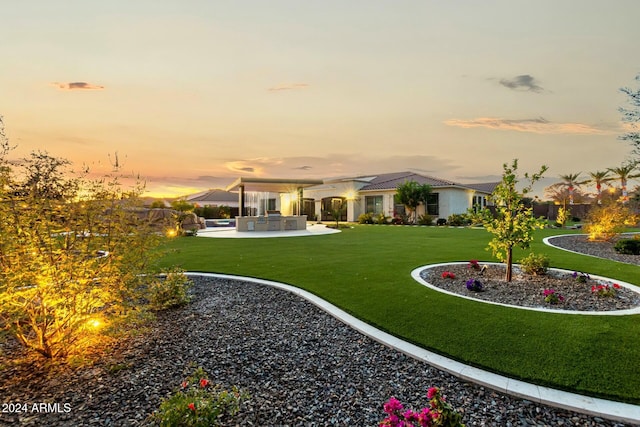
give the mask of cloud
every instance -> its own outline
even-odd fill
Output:
[[[62,90],[103,90],[105,86],[96,85],[85,82],[79,82],[61,83],[55,82],[51,84]]]
[[[538,85],[534,77],[530,75],[520,75],[510,79],[502,79],[498,82],[503,86],[515,90],[521,90],[534,92],[539,93],[545,91],[542,87]]]
[[[273,92],[278,91],[293,90],[297,90],[304,89],[310,86],[308,85],[310,84],[302,83],[294,83],[290,84],[282,84],[278,85],[268,88],[268,91]]]
[[[312,169],[312,166],[304,165],[305,166],[295,167],[292,169],[301,170],[308,170]]]
[[[611,130],[586,124],[578,123],[553,123],[541,117],[530,119],[516,119],[488,118],[484,117],[470,120],[451,119],[444,122],[446,125],[467,128],[482,127],[497,130],[506,130],[535,133],[540,134],[571,134],[594,135],[606,135],[614,133]]]

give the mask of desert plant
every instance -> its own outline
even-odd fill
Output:
[[[623,231],[625,227],[634,225],[637,221],[637,216],[633,214],[629,208],[625,205],[614,202],[593,207],[587,215],[586,219],[585,230],[589,235],[589,240],[602,241],[610,240]]]
[[[192,285],[192,281],[184,273],[184,271],[178,268],[174,268],[164,272],[155,280],[149,284],[148,295],[150,305],[153,310],[160,310],[175,307],[188,303],[190,300],[189,290]]]
[[[434,222],[434,217],[430,215],[426,214],[422,214],[424,215],[420,215],[418,219],[418,223],[419,225],[432,226]]]
[[[549,258],[542,254],[538,254],[530,253],[527,257],[523,258],[520,262],[521,267],[523,272],[530,275],[542,275],[546,274],[550,264]]]
[[[116,179],[91,181],[83,175],[75,175],[67,170],[68,161],[51,156],[44,152],[35,152],[18,163],[10,163],[1,155],[0,218],[0,330],[5,330],[23,345],[49,358],[82,352],[84,346],[90,345],[89,336],[100,339],[100,331],[112,320],[136,310],[140,297],[140,290],[158,253],[152,250],[160,241],[161,237],[152,232],[146,216],[139,215],[141,185],[130,191],[122,191]]]

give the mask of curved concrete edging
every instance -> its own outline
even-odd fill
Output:
[[[465,262],[450,262],[446,263],[432,264],[416,268],[411,272],[411,276],[419,283],[429,288],[439,292],[481,303],[497,305],[517,309],[543,312],[560,314],[614,316],[633,315],[640,314],[640,306],[631,309],[604,311],[586,311],[566,310],[541,307],[528,307],[512,305],[479,299],[451,292],[433,285],[423,279],[420,274],[422,270],[430,268],[455,264],[453,265],[468,264]],[[612,283],[616,283],[640,295],[640,288],[634,285],[625,282],[613,280],[614,279],[589,274],[590,279],[600,280]],[[550,270],[571,274],[574,271],[554,268],[550,268]],[[493,265],[503,265],[505,264],[487,262],[482,264]]]
[[[380,330],[358,319],[326,301],[311,293],[293,286],[273,281],[249,277],[210,273],[187,272],[188,275],[221,278],[238,280],[271,286],[293,293],[305,299],[339,320],[363,334],[385,345],[467,381],[473,382],[496,390],[511,395],[547,405],[627,423],[640,424],[640,406],[585,396],[523,382],[466,365],[451,359],[429,351]]]

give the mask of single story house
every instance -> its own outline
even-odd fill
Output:
[[[428,184],[432,190],[426,205],[420,205],[417,210],[418,216],[426,213],[438,218],[447,218],[451,215],[465,213],[474,206],[483,207],[488,205],[488,198],[499,182],[472,184],[462,184],[413,172],[407,171],[374,175],[342,178],[327,180],[320,185],[304,188],[303,199],[304,212],[309,216],[315,215],[318,219],[327,220],[333,219],[330,215],[332,204],[346,202],[347,207],[341,220],[348,221],[357,221],[359,215],[364,213],[383,214],[389,217],[405,213],[405,206],[397,202],[395,198],[397,187],[405,182],[414,181],[420,184]]]
[[[405,206],[397,202],[395,198],[397,187],[407,181],[414,181],[420,184],[428,184],[432,190],[426,205],[419,206],[417,210],[418,216],[426,213],[437,218],[447,218],[452,214],[466,213],[472,206],[483,207],[488,206],[488,198],[498,183],[462,184],[407,171],[394,173],[329,179],[321,181],[308,180],[245,178],[240,178],[228,187],[227,191],[236,192],[237,205],[244,209],[245,215],[263,215],[269,210],[276,210],[285,215],[307,215],[307,220],[333,220],[331,213],[332,207],[347,202],[341,220],[355,222],[362,213],[384,214],[389,217],[405,213]]]

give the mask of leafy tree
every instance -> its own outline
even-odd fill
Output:
[[[614,179],[619,179],[621,184],[622,196],[621,198],[623,203],[627,203],[628,201],[627,184],[629,179],[632,179],[640,177],[640,173],[633,173],[637,166],[639,162],[632,161],[615,168],[609,168],[608,170],[614,175]]]
[[[420,184],[414,181],[406,181],[403,183],[398,185],[396,191],[396,199],[402,204],[412,213],[413,219],[413,223],[415,224],[417,220],[417,207],[422,203],[426,205],[428,196],[431,192],[431,187],[427,184]]]
[[[0,188],[0,329],[8,332],[22,344],[47,357],[59,357],[80,352],[100,338],[100,327],[138,311],[141,294],[152,270],[155,251],[149,250],[160,243],[160,235],[151,231],[146,215],[141,215],[139,195],[143,192],[140,185],[129,191],[123,191],[116,178],[92,181],[67,171],[68,161],[38,152],[16,164],[10,164],[5,155],[1,158],[2,184]]]
[[[497,185],[490,198],[495,205],[495,216],[485,209],[484,224],[485,228],[494,236],[488,245],[492,250],[493,255],[506,264],[506,271],[505,280],[509,282],[512,280],[512,252],[514,245],[526,250],[532,240],[534,230],[544,228],[545,221],[534,218],[532,207],[526,208],[523,202],[523,196],[530,192],[534,183],[539,180],[547,169],[547,166],[542,166],[539,172],[530,176],[526,172],[524,178],[528,180],[528,184],[519,192],[516,187],[519,181],[517,173],[518,160],[514,159],[511,166],[503,165],[504,170],[501,182]]]
[[[190,203],[183,199],[179,199],[171,202],[171,208],[177,211],[184,212],[193,212],[195,205]]]
[[[626,94],[628,98],[628,102],[631,106],[631,108],[618,108],[622,115],[622,120],[629,124],[629,131],[618,137],[622,140],[629,141],[632,145],[636,154],[640,155],[640,134],[639,130],[640,116],[640,87],[636,90],[626,87],[619,89],[622,93]],[[640,73],[635,78],[636,81],[640,82]]]

